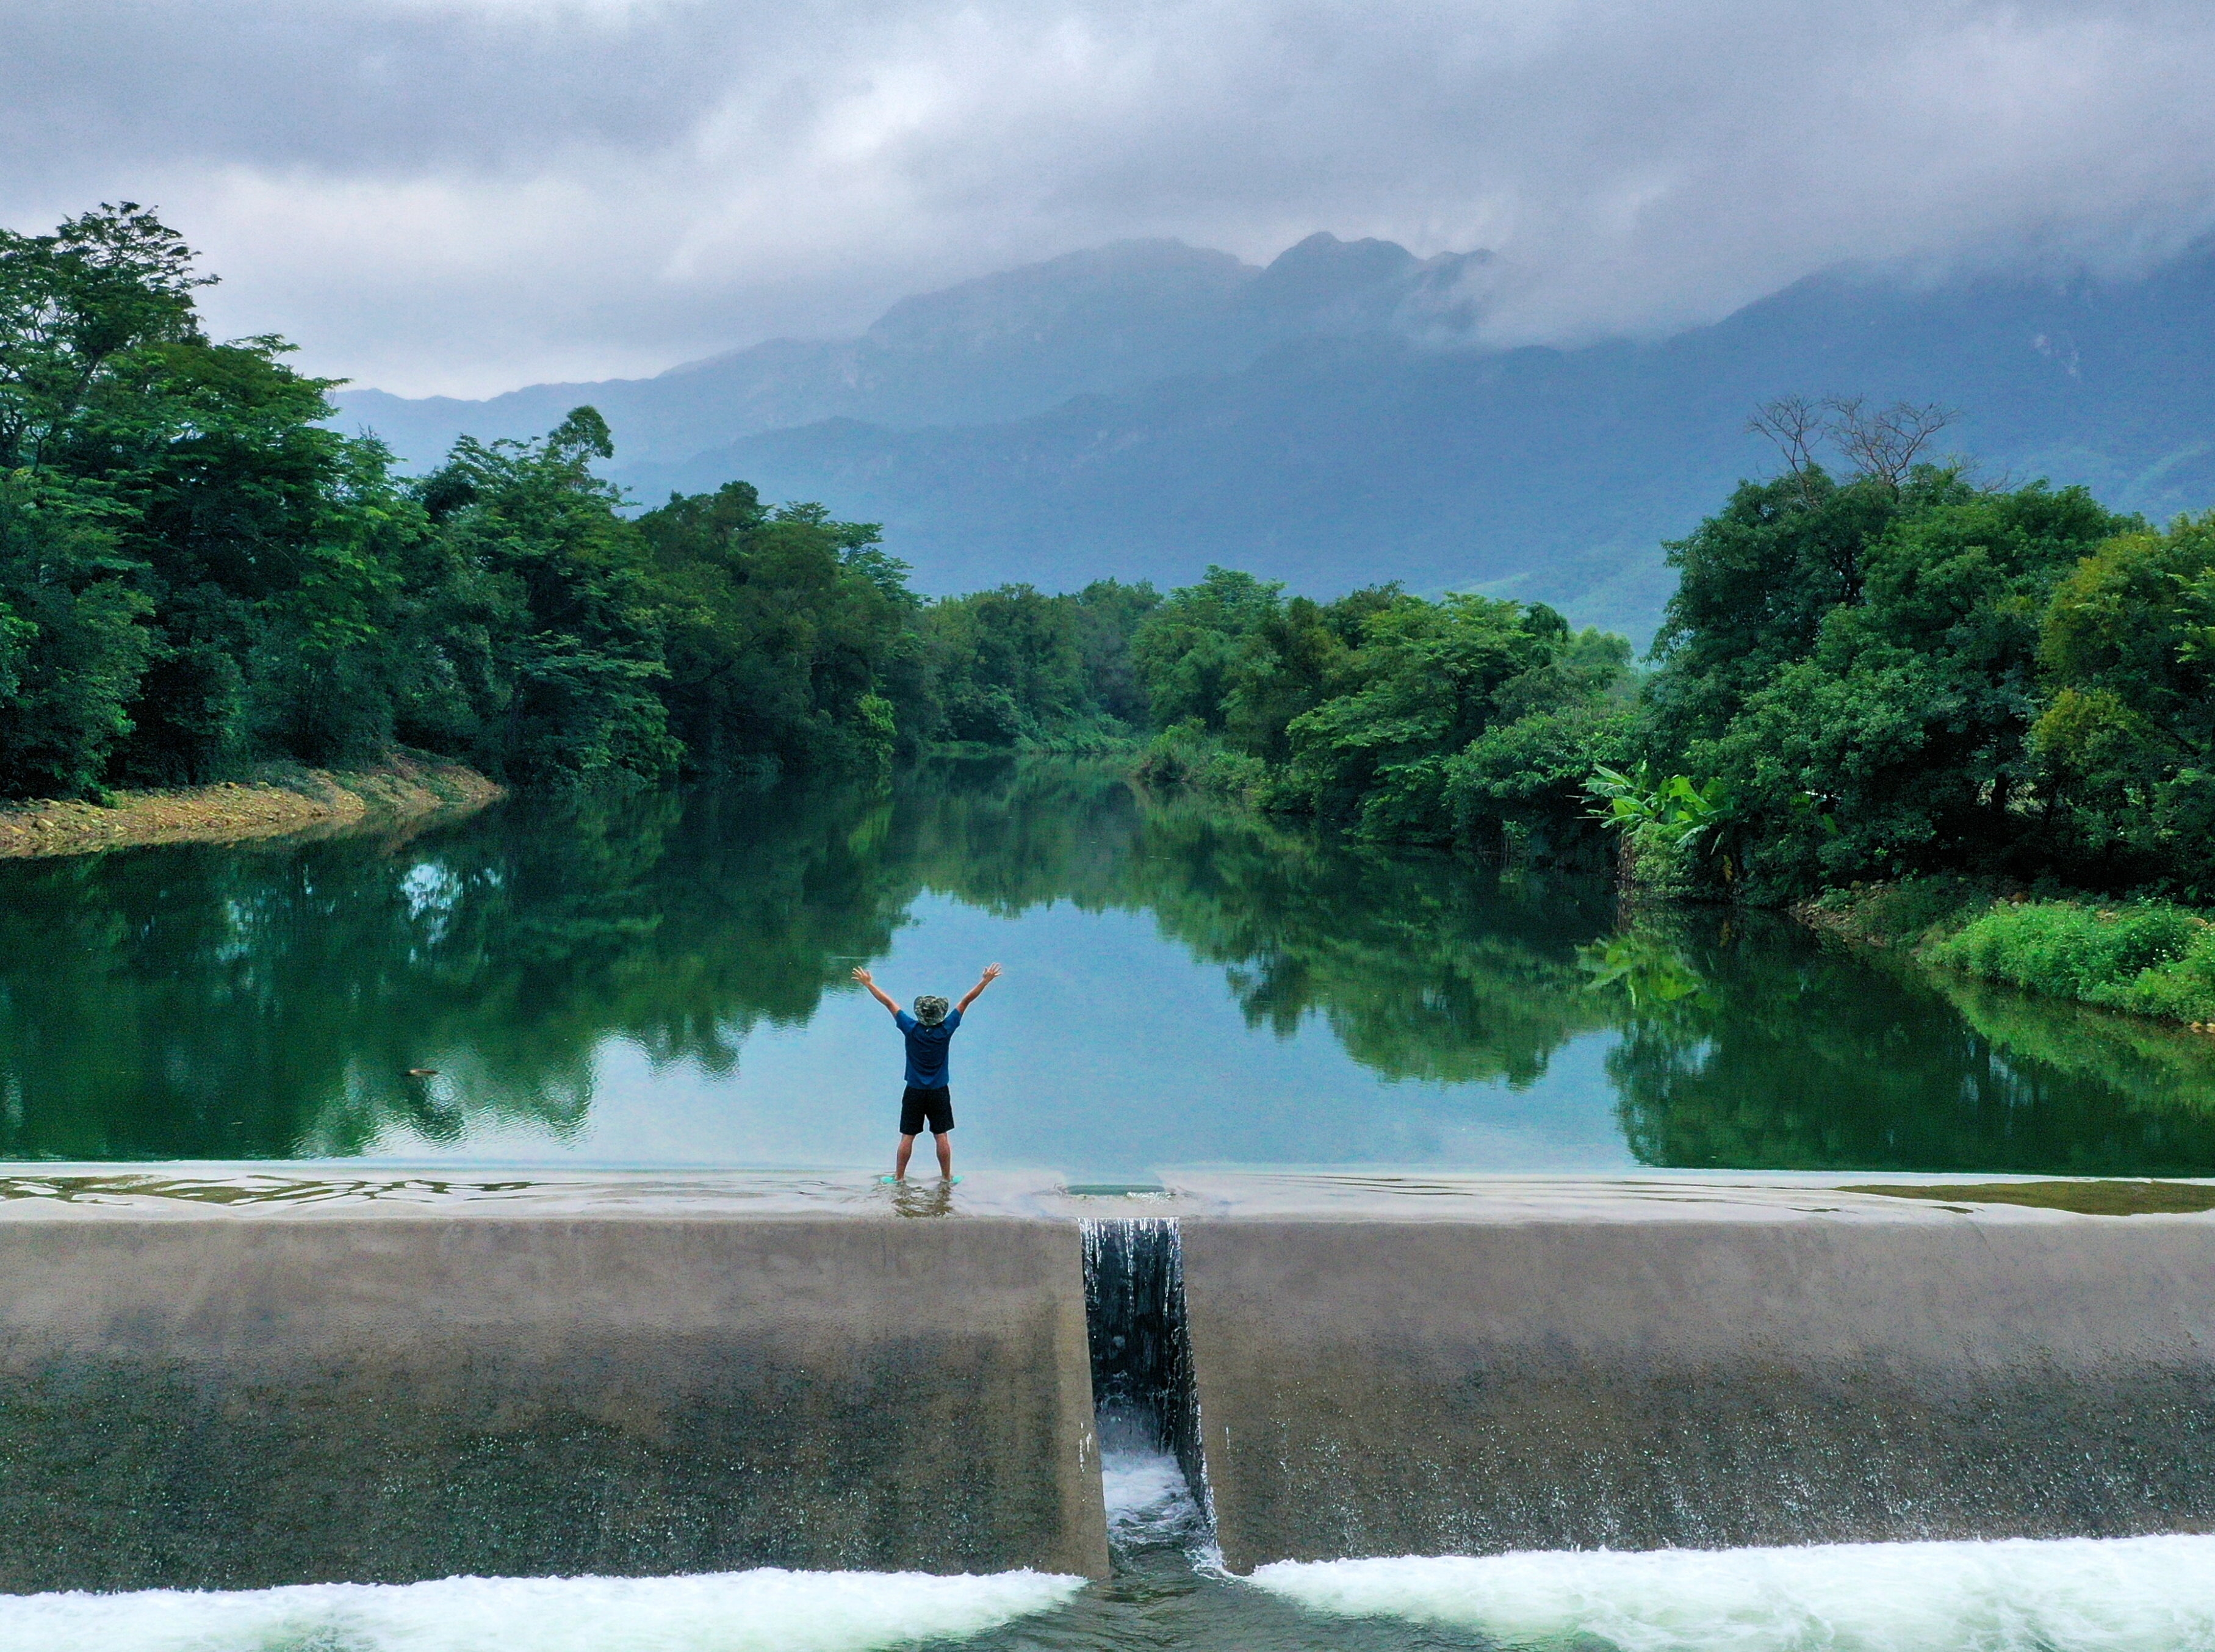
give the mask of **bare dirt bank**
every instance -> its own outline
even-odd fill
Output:
[[[353,826],[364,821],[406,820],[439,812],[475,810],[504,795],[503,788],[464,765],[398,758],[371,771],[338,772],[291,767],[268,771],[258,780],[169,790],[116,792],[113,808],[72,801],[44,801],[0,806],[0,858],[76,854],[122,846],[193,842],[232,842]]]

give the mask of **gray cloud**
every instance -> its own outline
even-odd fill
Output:
[[[157,202],[226,278],[209,302],[218,326],[292,334],[310,366],[407,391],[479,392],[532,379],[642,372],[775,333],[851,328],[901,292],[1114,237],[1169,234],[1261,259],[1316,228],[1396,238],[1421,254],[1488,245],[1483,330],[1500,341],[1561,341],[1707,320],[1813,269],[1850,260],[1936,273],[1966,263],[2119,270],[2159,258],[2215,225],[2215,12],[2180,0],[838,0],[801,5],[647,0],[1,0],[0,219],[34,228],[105,196]]]

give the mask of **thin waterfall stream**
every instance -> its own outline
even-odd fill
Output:
[[[1196,1551],[1212,1549],[1212,1529],[1186,1307],[1180,1230],[1173,1219],[1102,1219],[1083,1223],[1086,1302],[1093,1385],[1111,1545],[1120,1563],[1144,1550],[1167,1548]]]

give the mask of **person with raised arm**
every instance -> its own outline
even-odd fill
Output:
[[[917,1133],[927,1125],[933,1133],[942,1179],[952,1180],[951,1132],[954,1127],[950,1093],[948,1050],[951,1037],[976,999],[1002,973],[999,964],[988,964],[976,985],[951,1009],[944,998],[928,994],[917,997],[911,1015],[876,984],[867,967],[855,967],[851,975],[892,1015],[905,1041],[906,1067],[893,1180],[904,1182]]]

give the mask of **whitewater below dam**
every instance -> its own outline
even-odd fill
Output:
[[[2114,1539],[1874,1545],[1629,1554],[1545,1552],[1273,1564],[1242,1581],[1132,1545],[1108,1583],[1028,1572],[969,1576],[766,1570],[677,1578],[455,1579],[399,1586],[323,1584],[246,1592],[0,1597],[0,1642],[18,1652],[869,1652],[926,1643],[1017,1652],[1132,1652],[1134,1648],[1189,1648],[1194,1652],[1430,1652],[1441,1648],[1610,1646],[1633,1652],[2174,1652],[2215,1646],[2215,1538],[2194,1535]]]

